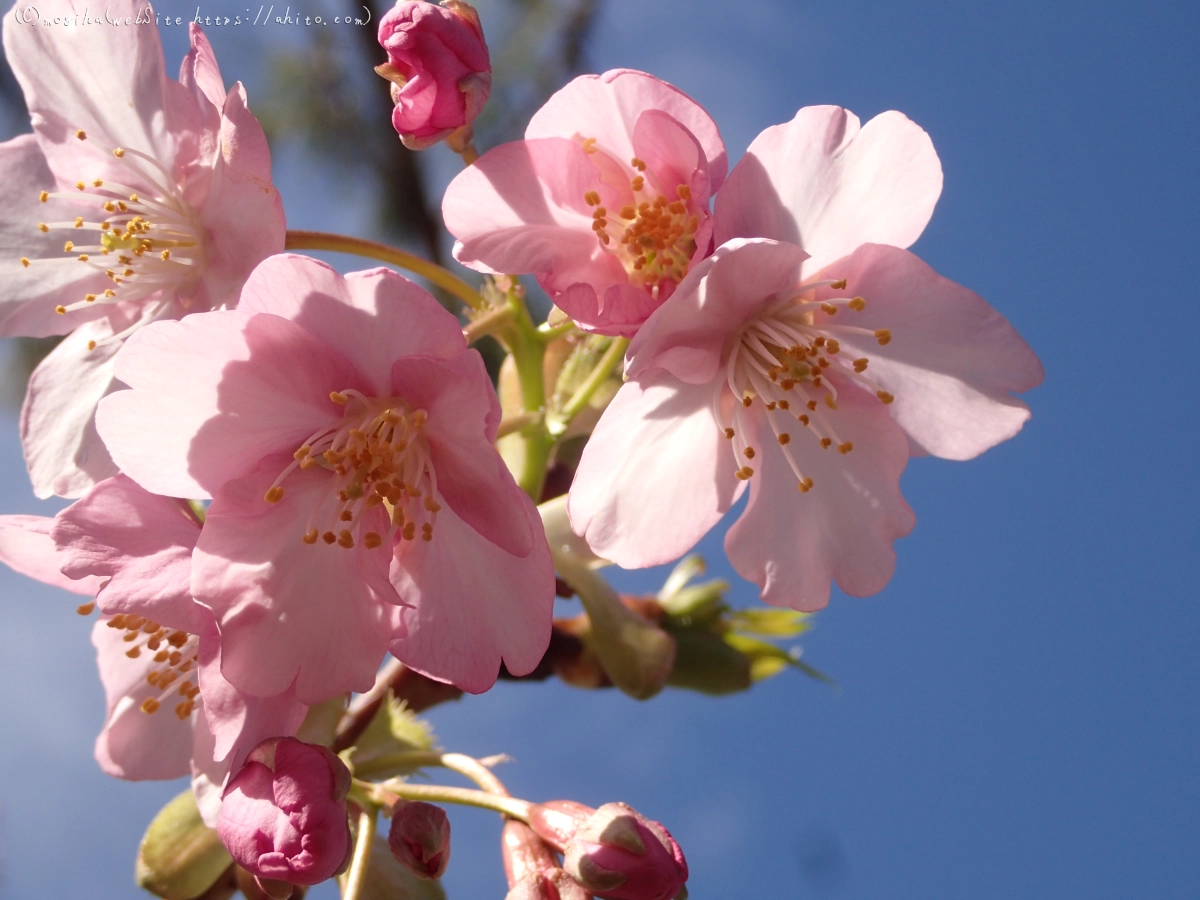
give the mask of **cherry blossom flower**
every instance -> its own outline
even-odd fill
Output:
[[[167,77],[157,27],[46,28],[23,25],[8,15],[4,23],[4,48],[29,106],[34,132],[0,144],[0,162],[8,175],[0,189],[0,273],[6,288],[0,300],[0,336],[70,334],[33,373],[21,423],[28,465],[37,495],[81,496],[92,484],[117,472],[95,431],[93,419],[97,401],[112,388],[113,358],[124,337],[148,321],[233,304],[246,276],[259,261],[283,248],[285,227],[280,198],[271,183],[269,151],[261,128],[248,109],[241,84],[226,92],[211,47],[197,25],[191,25],[191,49],[182,64],[179,83]],[[146,15],[146,4],[118,0],[107,8],[110,16]],[[83,0],[64,0],[66,13],[84,13]]]
[[[558,92],[531,118],[524,139],[491,149],[455,178],[444,195],[443,214],[448,229],[457,239],[453,256],[465,265],[482,272],[533,273],[555,303],[584,328],[602,333],[631,335],[674,290],[691,265],[711,252],[712,222],[708,211],[710,199],[726,176],[726,152],[715,123],[699,105],[672,86],[637,70],[617,70],[577,78]]]
[[[416,151],[433,146],[458,129],[470,125],[486,104],[491,84],[490,58],[478,15],[470,5],[459,0],[447,0],[441,6],[419,0],[401,0],[379,20],[378,41],[388,53],[388,63],[375,68],[378,73],[393,82],[392,95],[395,107],[391,121],[405,146]]]
[[[239,689],[269,697],[294,685],[299,699],[312,705],[340,692],[368,689],[387,649],[416,670],[478,693],[493,684],[502,660],[514,674],[531,671],[549,640],[555,576],[535,506],[516,485],[493,446],[500,410],[480,356],[467,348],[459,325],[426,291],[382,268],[343,277],[315,259],[283,254],[265,261],[249,278],[237,310],[208,313],[146,327],[129,339],[117,362],[117,377],[133,388],[105,397],[98,414],[99,429],[121,469],[152,492],[174,496],[213,497],[193,563],[192,594],[214,612],[221,630],[223,672]]]
[[[95,746],[96,759],[105,773],[130,780],[171,779],[192,773],[202,813],[210,824],[216,820],[220,790],[230,769],[240,767],[250,750],[265,737],[293,733],[308,710],[288,693],[272,698],[252,698],[232,687],[220,674],[219,643],[213,613],[192,600],[189,588],[192,551],[201,529],[198,520],[181,502],[147,493],[123,475],[104,481],[54,519],[34,516],[0,516],[0,561],[37,580],[94,598],[79,609],[85,613],[98,606],[101,613],[91,632],[107,703],[105,722]]]
[[[941,187],[940,165],[926,134],[899,113],[885,113],[859,131],[857,118],[835,106],[803,109],[792,122],[763,131],[717,197],[715,230],[722,246],[695,268],[629,344],[627,381],[605,413],[585,450],[568,503],[572,524],[598,554],[628,568],[657,564],[679,557],[716,523],[750,484],[750,502],[726,536],[726,550],[737,572],[760,586],[764,601],[808,611],[827,604],[831,579],[853,596],[880,591],[894,569],[893,541],[909,532],[915,521],[897,482],[911,452],[965,460],[1016,434],[1030,413],[1012,394],[1040,384],[1043,372],[1036,357],[1003,317],[972,292],[939,276],[905,249],[927,223]]]

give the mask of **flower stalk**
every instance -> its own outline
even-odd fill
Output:
[[[439,785],[418,785],[394,779],[380,784],[356,781],[355,787],[380,806],[388,808],[394,807],[397,799],[422,801],[436,803],[448,803],[490,810],[521,821],[527,821],[532,804],[528,801],[500,795],[485,791]]]
[[[376,833],[377,807],[369,803],[362,807],[358,818],[355,848],[344,886],[342,900],[358,900],[365,884],[372,847]]]

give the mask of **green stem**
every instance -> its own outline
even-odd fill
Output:
[[[541,417],[545,414],[546,394],[543,368],[545,347],[521,298],[513,291],[509,291],[508,304],[512,318],[501,334],[513,358],[519,381],[523,411]],[[518,471],[514,473],[518,485],[536,502],[540,499],[553,440],[544,426],[527,429],[521,433],[523,452]]]
[[[572,419],[583,410],[601,385],[608,379],[615,367],[619,365],[629,344],[629,338],[615,337],[590,374],[574,393],[549,425],[550,432],[556,437],[564,433]]]
[[[391,780],[378,785],[360,782],[357,786],[370,791],[373,799],[381,805],[394,806],[396,799],[414,800],[470,806],[493,811],[527,823],[532,804],[527,801],[483,791],[438,785],[419,785],[396,780]]]
[[[380,260],[418,274],[457,297],[474,309],[483,309],[487,307],[486,301],[472,286],[444,268],[410,253],[380,243],[352,237],[315,231],[289,230],[286,235],[285,250],[319,250],[339,252]]]
[[[568,320],[555,326],[550,326],[547,322],[537,327],[537,333],[540,339],[545,343],[549,343],[558,338],[575,332],[578,328],[572,320]]]
[[[352,860],[343,891],[343,900],[357,900],[365,883],[372,845],[375,837],[377,807],[373,804],[362,807],[358,820],[358,831]]]
[[[506,787],[488,768],[479,761],[463,754],[417,751],[410,751],[385,756],[360,764],[356,770],[356,775],[364,778],[375,772],[382,772],[399,767],[412,768],[439,766],[466,776],[480,786],[484,791],[504,797],[510,796]]]
[[[530,412],[523,412],[510,416],[504,417],[497,428],[497,439],[520,431],[542,422],[543,417],[540,413]]]
[[[484,337],[497,332],[501,330],[502,326],[512,318],[514,314],[512,306],[507,306],[491,309],[476,318],[472,319],[464,326],[463,331],[469,345]]]

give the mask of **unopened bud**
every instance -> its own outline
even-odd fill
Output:
[[[176,797],[162,809],[148,827],[138,851],[135,879],[140,887],[166,900],[187,900],[201,895],[217,882],[230,865],[231,859],[216,832],[203,824],[190,788]]]
[[[594,811],[566,800],[534,806],[530,814],[530,825],[543,839],[563,849],[565,871],[585,889],[605,900],[671,900],[679,895],[688,877],[687,865],[681,849],[661,823],[650,820],[623,803],[607,803]]]
[[[504,900],[592,900],[593,895],[567,874],[562,868],[554,867],[530,875],[510,888]]]
[[[244,766],[229,783],[223,795],[217,830],[224,844],[237,863],[256,877],[269,893],[272,881],[309,885],[322,882],[342,870],[348,862],[352,848],[345,801],[352,779],[344,764],[328,748],[304,743],[293,738],[275,738],[262,742],[250,754]]]
[[[560,867],[552,850],[529,825],[509,819],[505,824],[502,836],[502,852],[506,875],[510,888],[505,900],[590,900],[591,895]]]
[[[450,855],[450,823],[444,810],[439,806],[419,801],[402,801],[394,808],[388,839],[389,846],[396,859],[408,869],[422,878],[433,879],[440,878],[447,868]]]

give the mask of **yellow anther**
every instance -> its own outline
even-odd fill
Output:
[[[159,709],[160,705],[159,701],[153,698],[146,698],[141,705],[141,710],[147,714],[151,714],[155,712]]]
[[[831,394],[826,394],[824,398],[824,402],[827,407],[832,410],[837,409],[837,404],[835,400]]]
[[[843,454],[847,454],[853,450],[853,444],[850,442],[844,442],[838,446],[839,453]]]
[[[622,207],[619,213],[620,218],[627,220],[633,220],[636,216],[636,209],[632,206],[627,205],[627,206]]]
[[[756,452],[753,447],[746,447],[744,451],[745,456],[749,459],[755,458]]]
[[[68,253],[72,251],[74,247],[73,241],[66,241],[63,248],[63,252]]]
[[[635,177],[631,180],[631,184],[632,190],[636,192],[642,190],[644,186],[644,177],[639,175]]]
[[[848,304],[849,308],[858,311],[865,309],[865,299],[860,296],[852,299]]]
[[[607,209],[603,206],[597,206],[593,212],[593,219],[603,219],[607,214]]]
[[[353,514],[351,510],[347,509],[342,511],[339,517],[339,520],[349,522],[353,520]]]
[[[302,536],[303,542],[307,544],[312,545],[317,542],[319,536],[316,529],[311,529]]]
[[[81,254],[78,258],[79,261],[84,262],[88,262],[89,258],[88,254]]]
[[[275,485],[268,489],[264,496],[265,500],[270,503],[277,503],[281,501],[284,495],[284,490],[280,485]]]
[[[585,153],[595,153],[597,149],[595,137],[590,137],[583,140],[581,146]]]
[[[598,192],[591,190],[584,194],[585,203],[590,206],[598,206],[601,202],[601,198]]]
[[[76,186],[79,191],[84,191],[86,188],[86,184],[83,181],[77,182]]]
[[[748,466],[742,466],[734,475],[740,480],[748,480],[754,474],[754,470]]]
[[[744,396],[741,402],[744,407],[748,408],[752,405],[753,399],[751,396]]]
[[[879,329],[874,332],[874,335],[878,343],[882,346],[887,344],[891,341],[892,337],[891,333],[889,329]]]
[[[27,268],[31,265],[30,260],[26,257],[21,257],[21,262],[22,266]]]
[[[84,616],[89,615],[95,610],[95,601],[79,605],[76,610],[77,613]]]
[[[830,285],[830,287],[836,290],[844,290],[847,286],[847,279],[842,279],[832,282]]]
[[[331,545],[337,542],[337,535],[330,531],[326,531],[321,537],[324,542]]]
[[[631,166],[639,171],[645,171],[646,167],[646,163],[637,157],[633,157],[631,160]]]
[[[834,339],[829,339],[827,342],[826,349],[829,354],[837,354],[840,350],[840,343]]]
[[[377,532],[367,532],[364,536],[364,546],[368,549],[374,549],[378,547],[382,544],[382,538]]]
[[[76,217],[74,227],[78,228],[82,228],[84,221],[82,217]]]
[[[39,195],[40,202],[45,203],[49,200],[49,191],[42,190]]]
[[[67,311],[65,306],[59,305],[55,307],[55,311],[57,314],[64,315]]]
[[[780,433],[777,437],[778,443],[781,445],[785,445],[789,443],[791,439],[790,434],[786,433]]]
[[[86,140],[87,136],[84,130],[81,129],[76,131],[76,136],[80,141]]]
[[[85,302],[94,302],[98,295],[89,293],[84,296]]]
[[[802,414],[797,417],[799,422],[804,426],[808,426],[810,421],[809,416],[805,414]]]
[[[115,148],[113,151],[113,155],[117,158],[122,158],[125,154],[125,150],[122,148]]]
[[[308,456],[311,452],[311,447],[305,443],[293,453],[294,459],[301,460]]]
[[[837,314],[837,306],[833,304],[829,303],[822,303],[821,308],[826,314],[831,316]]]
[[[801,493],[807,493],[813,487],[813,480],[810,478],[804,478],[802,481],[798,482],[798,488]]]
[[[724,436],[728,439],[732,440],[735,435],[735,430],[731,427],[726,427],[724,430]]]
[[[93,186],[98,188],[103,186],[103,181],[100,179],[95,179],[93,182]]]
[[[339,546],[348,549],[354,548],[354,540],[352,534],[347,530],[344,529],[340,531],[337,542]]]
[[[165,249],[160,253],[160,257],[164,262],[170,259],[170,249]]]
[[[681,200],[687,200],[691,198],[691,193],[690,186],[683,184],[677,185],[676,191]]]
[[[47,233],[49,230],[49,226],[44,223],[38,223],[38,229],[43,233]]]
[[[785,411],[790,409],[790,405],[789,401],[785,399],[778,400],[778,408]]]
[[[811,400],[806,403],[807,408],[811,411],[815,411],[817,407],[817,401]]]
[[[441,506],[434,500],[432,496],[428,496],[423,500],[423,505],[426,510],[433,513],[437,513],[441,510]]]
[[[89,340],[86,348],[90,351],[95,350],[97,343],[93,340]]]
[[[334,391],[329,394],[330,400],[338,404],[343,405],[347,403],[349,398],[345,393]],[[335,460],[329,460],[332,462]]]
[[[117,207],[122,213],[128,210],[127,204],[123,201],[117,201]]]
[[[860,373],[866,370],[868,367],[869,360],[866,358],[861,358],[854,360],[853,365],[855,372]]]
[[[140,657],[141,651],[139,647],[133,647],[126,651],[125,655],[129,658],[134,659]]]
[[[888,392],[880,390],[875,393],[877,397],[883,404],[891,404],[895,399],[893,395]]]
[[[823,449],[827,449],[832,444],[832,440],[827,437],[820,440],[820,444]]]
[[[115,296],[116,292],[112,289],[106,289],[103,293],[106,298],[111,298]]]
[[[129,201],[133,203],[139,202],[139,196],[136,192],[129,195]]]
[[[103,209],[108,212],[113,212],[116,210],[116,206],[111,200],[103,204]]]
[[[178,648],[183,646],[187,641],[189,637],[188,633],[184,631],[173,631],[167,638],[167,642],[172,646]]]

